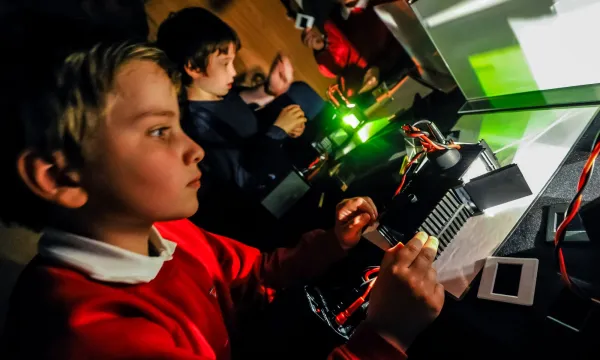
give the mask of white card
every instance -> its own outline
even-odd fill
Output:
[[[312,28],[314,24],[315,20],[315,18],[309,15],[298,13],[296,18],[296,22],[295,27],[298,29]]]

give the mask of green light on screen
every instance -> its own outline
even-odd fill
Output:
[[[487,97],[526,92],[538,90],[537,84],[531,72],[526,59],[519,45],[511,46],[482,53],[470,56],[469,61],[484,92]]]
[[[389,124],[389,120],[386,118],[382,118],[384,119],[375,120],[367,123],[360,128],[356,133],[356,134],[361,142],[364,143],[380,131]]]
[[[357,115],[351,114],[349,114],[343,117],[343,122],[345,123],[354,129],[357,128],[360,123],[360,122],[356,116]]]
[[[369,139],[370,135],[370,126],[367,126],[370,124],[368,124],[364,126],[357,132],[357,134],[359,138],[363,143],[367,141]]]

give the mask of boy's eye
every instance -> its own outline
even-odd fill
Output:
[[[167,135],[167,133],[170,128],[168,127],[162,127],[150,131],[149,134],[150,136],[155,137],[161,137],[161,138]]]

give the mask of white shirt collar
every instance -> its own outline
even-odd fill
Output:
[[[154,279],[162,267],[163,263],[172,259],[177,244],[162,237],[156,228],[152,227],[149,240],[158,252],[159,256],[145,256],[105,243],[81,236],[53,229],[45,229],[38,245],[38,252],[40,256],[56,260],[85,273],[91,278],[102,281],[132,284],[147,283]]]

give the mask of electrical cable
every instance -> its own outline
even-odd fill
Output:
[[[434,124],[429,120],[423,119],[425,120],[420,120],[416,122],[411,126],[416,127],[419,125],[424,124],[429,124],[427,125]]]
[[[593,173],[595,161],[600,153],[600,142],[598,142],[600,136],[600,132],[598,132],[592,144],[592,148],[591,153],[583,168],[578,184],[577,192],[569,205],[564,219],[558,228],[554,240],[556,260],[563,280],[570,290],[582,298],[590,300],[600,306],[600,300],[586,294],[570,277],[568,273],[562,247],[566,233],[566,229],[570,223],[578,213],[581,205],[584,191]]]
[[[432,123],[427,120],[420,120],[412,126],[403,124],[402,129],[407,137],[420,139],[423,149],[414,156],[403,169],[403,176],[399,186],[396,191],[394,197],[398,195],[401,191],[412,166],[422,155],[436,151],[454,149],[460,149],[460,145],[454,144],[451,140],[448,145],[433,141],[429,137],[430,134],[415,127],[422,123]],[[366,285],[367,287],[362,296],[357,299],[349,306],[335,317],[335,321],[339,326],[343,326],[346,322],[366,301],[376,281],[377,277],[370,277],[379,273],[380,267],[368,267],[363,276],[363,281],[361,288]]]
[[[460,149],[460,145],[455,144],[451,141],[448,145],[439,143],[431,140],[428,133],[417,128],[414,126],[424,123],[432,123],[428,120],[421,120],[412,125],[403,125],[401,130],[404,130],[406,136],[410,138],[418,138],[424,150],[415,155],[408,163],[404,170],[402,179],[393,197],[397,196],[401,192],[404,185],[411,166],[425,153],[431,153],[437,151],[453,149]]]
[[[323,306],[324,311],[325,309],[325,314],[323,314],[323,318],[324,318],[326,322],[329,327],[334,328],[333,324],[332,324],[327,315],[329,312],[329,311],[326,300],[321,291],[317,288],[315,290],[320,299]]]
[[[370,276],[378,273],[380,269],[379,267],[373,267],[367,270],[363,276],[363,280],[366,282],[362,285],[368,284],[366,289],[362,296],[361,296],[356,300],[345,310],[339,313],[335,318],[336,323],[341,326],[345,324],[348,319],[364,304],[372,289],[375,283],[377,278],[376,276],[372,278]]]
[[[393,197],[397,196],[401,191],[403,187],[405,182],[411,166],[426,152],[422,151],[418,153],[417,153],[409,162],[405,168],[404,171],[404,175],[403,173],[402,179],[396,191],[395,192]]]

